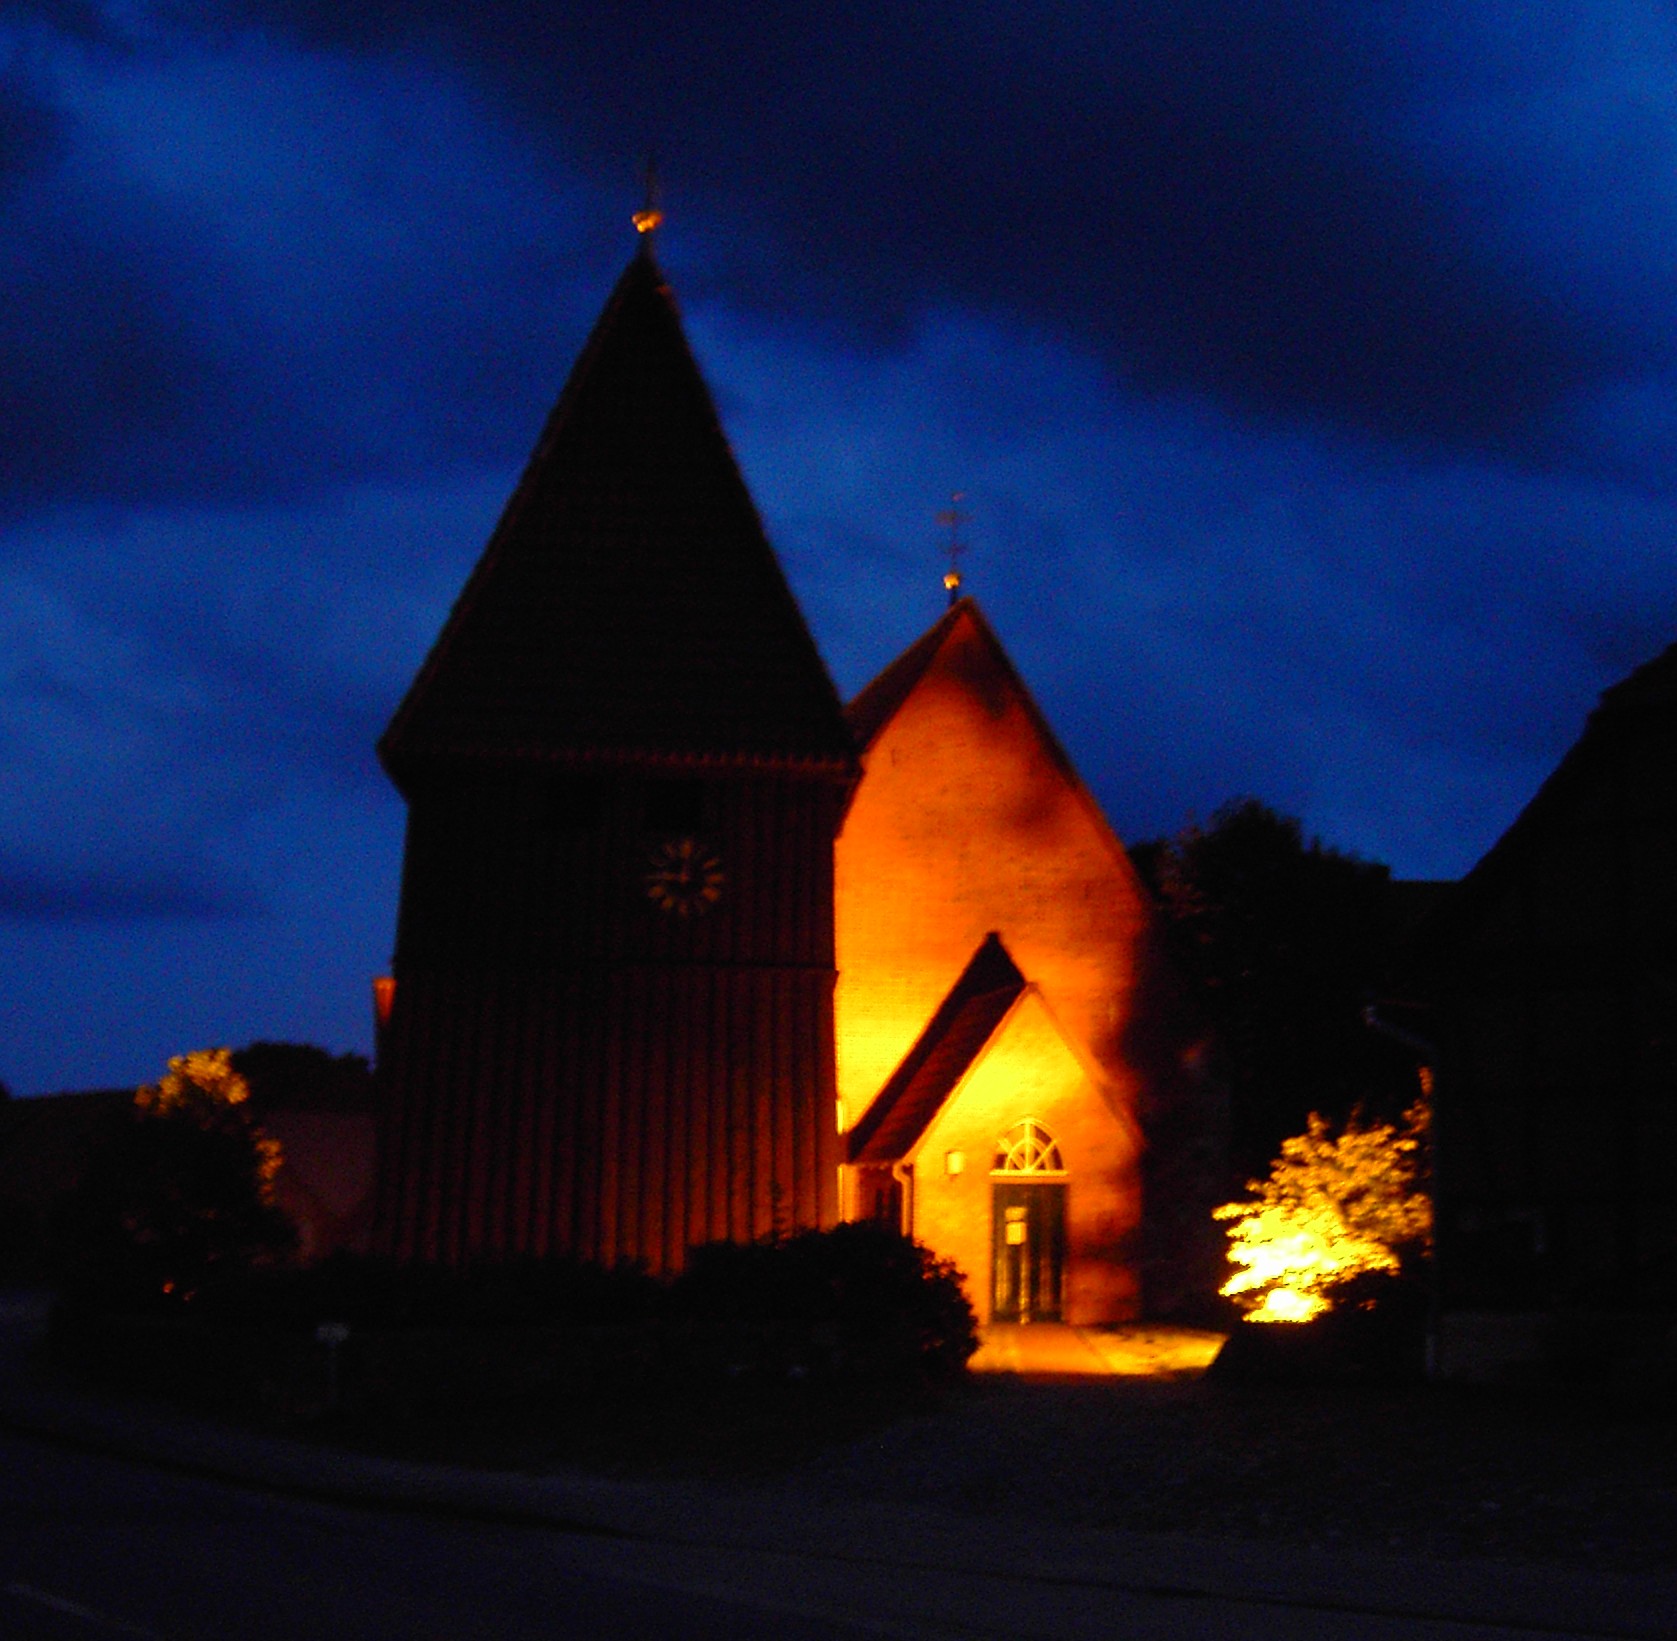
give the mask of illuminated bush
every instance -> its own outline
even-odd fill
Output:
[[[1238,1269],[1220,1291],[1237,1302],[1252,1322],[1304,1322],[1330,1308],[1343,1285],[1367,1273],[1399,1273],[1406,1260],[1429,1250],[1433,1207],[1424,1183],[1427,1110],[1420,1101],[1397,1123],[1364,1124],[1355,1114],[1338,1135],[1319,1114],[1311,1113],[1305,1134],[1286,1139],[1267,1179],[1248,1182],[1249,1198],[1214,1209],[1215,1218],[1230,1221],[1228,1258]]]
[[[223,1048],[175,1057],[160,1082],[140,1088],[95,1152],[69,1211],[64,1278],[72,1291],[108,1300],[181,1302],[192,1298],[208,1283],[284,1257],[295,1245],[295,1231],[275,1202],[273,1182],[282,1161],[279,1143],[263,1134],[249,1111],[248,1089]]]

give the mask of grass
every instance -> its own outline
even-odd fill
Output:
[[[887,1497],[965,1513],[1021,1515],[1088,1527],[1338,1545],[1397,1553],[1640,1569],[1669,1567],[1677,1535],[1677,1416],[1667,1400],[1553,1386],[1506,1390],[1431,1384],[1238,1384],[1110,1379],[1049,1382],[983,1378],[943,1408],[900,1422],[886,1439],[830,1450],[798,1468],[799,1485],[842,1496]]]
[[[565,1400],[531,1398],[443,1413],[359,1411],[292,1422],[287,1433],[352,1450],[417,1460],[537,1473],[563,1468],[635,1478],[722,1477],[746,1482],[780,1476],[819,1459],[823,1453],[877,1438],[897,1421],[933,1413],[942,1400],[928,1393],[860,1386],[753,1383],[730,1386],[665,1387],[659,1392]]]

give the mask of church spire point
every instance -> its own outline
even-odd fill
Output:
[[[655,155],[649,153],[646,161],[644,202],[642,208],[632,214],[632,221],[640,240],[641,250],[649,252],[652,246],[653,236],[663,220],[663,214],[658,204],[659,190]]]
[[[959,566],[960,556],[966,552],[966,545],[960,538],[961,527],[969,520],[970,515],[962,509],[961,504],[965,498],[965,492],[953,492],[950,499],[950,506],[937,514],[937,523],[948,531],[947,552],[948,566],[942,578],[942,583],[948,595],[948,603],[952,608],[961,598],[962,575]]]

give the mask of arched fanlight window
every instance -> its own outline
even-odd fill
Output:
[[[1043,1126],[1033,1119],[1026,1119],[1006,1132],[998,1142],[992,1172],[1009,1175],[1063,1173],[1065,1169],[1057,1143]]]

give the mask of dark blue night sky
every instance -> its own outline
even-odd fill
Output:
[[[9,0],[0,21],[0,1069],[16,1092],[140,1082],[184,1049],[270,1036],[363,1050],[392,935],[403,814],[372,745],[444,618],[631,243],[643,154],[658,150],[667,220],[659,248],[743,467],[840,689],[849,694],[940,613],[938,509],[965,491],[973,590],[1124,838],[1156,836],[1246,793],[1301,816],[1311,832],[1411,876],[1457,876],[1495,840],[1577,733],[1597,691],[1677,638],[1677,12],[1662,3],[1292,3],[615,5],[451,0]]]

